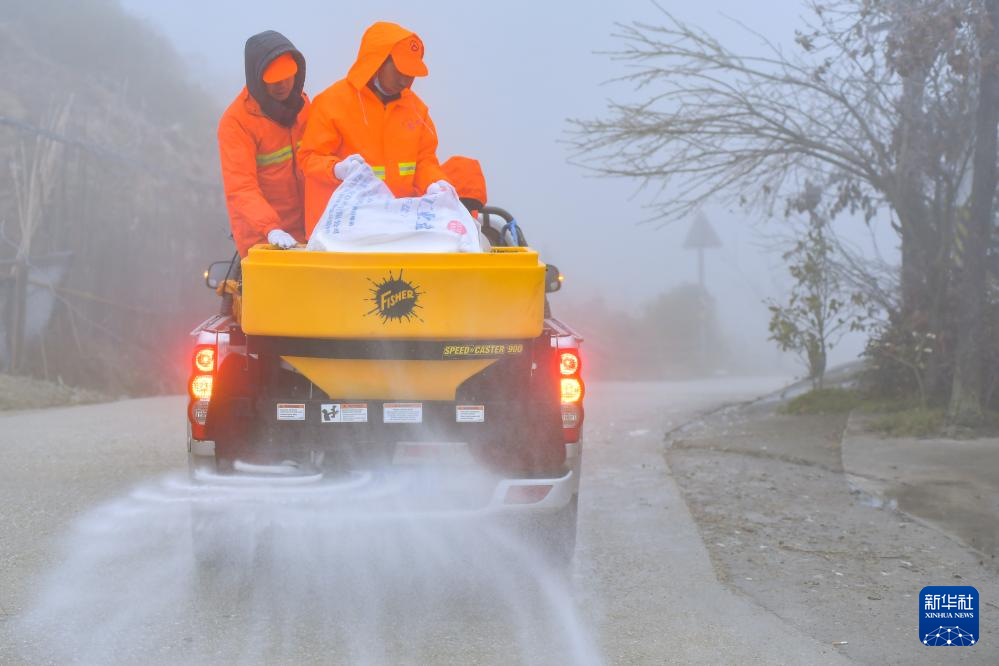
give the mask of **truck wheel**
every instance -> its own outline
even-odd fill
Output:
[[[228,436],[224,436],[216,439],[215,448],[215,460],[217,473],[222,474],[232,474],[234,462],[241,457],[241,453],[245,448],[245,438],[241,439],[236,437]]]

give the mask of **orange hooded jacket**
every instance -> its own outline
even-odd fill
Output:
[[[336,163],[353,154],[360,154],[397,197],[421,195],[431,183],[446,178],[436,157],[437,135],[426,105],[409,89],[404,90],[399,98],[384,104],[367,85],[397,43],[414,35],[411,31],[393,23],[379,22],[372,25],[363,35],[357,59],[345,78],[335,83],[315,98],[298,157],[305,175],[305,231],[309,235],[325,209],[330,197],[341,181],[335,178],[333,170]]]
[[[246,86],[225,111],[219,123],[218,136],[223,183],[233,236],[240,256],[245,257],[249,248],[256,244],[265,243],[268,232],[274,229],[282,229],[301,242],[305,242],[303,207],[304,180],[294,152],[303,135],[310,105],[307,97],[301,92],[305,75],[305,61],[283,35],[269,31],[252,37],[247,43],[247,76],[257,91],[256,98]],[[276,117],[283,112],[285,124],[277,122],[264,111],[257,99],[266,92],[259,78],[267,65],[279,54],[291,52],[299,63],[292,95],[301,95],[302,103],[296,116],[293,104],[268,101]]]
[[[479,209],[487,203],[487,194],[485,178],[480,164],[477,160],[462,156],[453,156],[440,165],[448,182],[454,187],[462,201],[466,206],[470,203],[476,204]]]
[[[301,141],[309,108],[307,99],[295,124],[289,128],[279,125],[265,116],[245,88],[222,116],[218,132],[223,180],[233,237],[240,255],[245,258],[249,248],[260,243],[266,243],[267,232],[281,228],[301,242],[305,242],[303,207],[303,179],[294,155],[294,147]]]

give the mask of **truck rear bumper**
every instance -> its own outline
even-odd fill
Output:
[[[544,478],[499,477],[492,475],[476,477],[474,468],[466,465],[441,467],[392,465],[390,469],[374,471],[358,471],[347,477],[334,480],[315,470],[290,470],[286,473],[264,473],[264,468],[241,464],[235,473],[222,475],[214,472],[213,442],[193,440],[190,445],[191,481],[199,490],[216,491],[252,502],[257,488],[267,488],[268,502],[277,498],[291,503],[327,498],[348,503],[364,503],[364,508],[372,517],[406,513],[455,517],[477,515],[518,515],[557,512],[570,504],[579,491],[581,464],[581,448],[579,444],[567,444],[566,464],[561,475]],[[413,473],[420,474],[431,469],[443,479],[467,472],[483,482],[478,490],[468,495],[469,501],[462,502],[462,494],[456,494],[458,500],[445,507],[422,505],[419,497],[409,496],[416,501],[410,502],[392,497],[393,488],[400,487],[399,479]]]
[[[579,476],[576,470],[570,469],[563,477],[548,479],[505,479],[499,482],[492,498],[486,510],[491,512],[514,513],[556,511],[567,506],[578,492],[579,484]],[[541,500],[533,501],[533,498],[541,496]]]

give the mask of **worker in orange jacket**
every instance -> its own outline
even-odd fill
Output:
[[[486,183],[481,165],[477,160],[463,156],[453,156],[440,165],[446,176],[446,181],[453,186],[461,202],[473,217],[480,222],[480,230],[481,234],[480,245],[485,248],[504,244],[499,230],[485,224],[479,213],[487,203],[487,194]]]
[[[295,152],[302,139],[310,105],[303,91],[306,70],[304,57],[287,38],[275,31],[266,31],[248,38],[245,47],[246,85],[224,113],[219,123],[218,136],[223,183],[233,237],[241,257],[245,257],[250,247],[265,242],[286,249],[305,241],[303,206],[304,180]]]
[[[423,61],[424,44],[416,34],[394,23],[378,22],[369,27],[363,35],[357,58],[345,78],[335,83],[315,98],[309,122],[298,154],[305,176],[305,230],[310,234],[324,211],[332,194],[349,170],[350,162],[365,161],[397,197],[421,196],[432,183],[445,180],[436,155],[438,141],[436,131],[425,104],[410,88],[415,77],[428,75],[428,70]]]
[[[475,159],[463,156],[453,156],[440,165],[445,175],[446,180],[454,187],[462,203],[475,218],[487,202],[486,182],[480,163]]]

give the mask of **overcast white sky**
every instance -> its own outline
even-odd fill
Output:
[[[614,22],[656,21],[660,10],[645,0],[611,2],[586,0],[474,2],[443,1],[402,3],[379,0],[351,3],[324,0],[163,2],[159,0],[122,0],[123,6],[157,26],[185,56],[206,86],[218,92],[220,104],[232,100],[243,84],[243,43],[248,36],[269,28],[285,33],[305,55],[308,63],[307,92],[314,95],[347,73],[364,29],[375,20],[393,20],[417,32],[425,40],[430,76],[415,83],[414,90],[427,102],[440,134],[439,158],[462,153],[483,161],[491,203],[511,209],[546,260],[558,264],[568,278],[563,298],[584,300],[597,289],[610,301],[632,310],[654,294],[696,277],[695,255],[681,248],[688,225],[685,221],[661,230],[639,224],[650,195],[636,191],[636,183],[589,176],[566,162],[566,147],[560,144],[569,117],[592,117],[603,114],[608,97],[627,97],[628,89],[603,83],[625,71],[600,52],[615,48]],[[766,335],[766,313],[760,300],[780,293],[784,279],[778,256],[760,251],[766,235],[783,231],[777,223],[762,226],[738,211],[715,207],[705,210],[725,245],[708,256],[708,286],[721,305],[721,316],[728,329],[747,334],[762,348]],[[776,42],[789,43],[804,11],[799,0],[772,0],[764,4],[737,0],[661,1],[665,9],[710,30],[723,41],[744,50],[758,50],[760,40],[733,23],[739,20]],[[839,358],[855,353],[859,341],[844,347]],[[891,235],[881,234],[882,249],[891,249]]]

